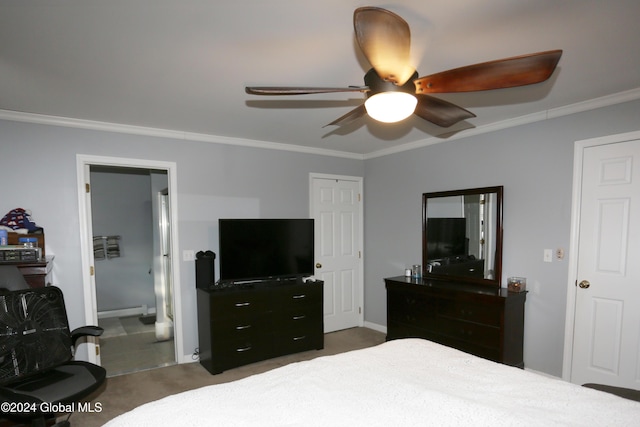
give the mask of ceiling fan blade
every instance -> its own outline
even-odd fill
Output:
[[[352,122],[365,115],[366,111],[364,104],[363,104],[352,110],[330,123],[322,127],[334,125],[338,126],[347,124]]]
[[[506,88],[527,85],[541,82],[549,78],[555,69],[562,54],[562,50],[552,50],[481,63],[454,69],[419,78],[414,80],[417,94],[435,93],[467,92]]]
[[[410,46],[411,40],[409,26],[401,17],[385,9],[374,7],[362,7],[355,10],[354,15],[354,26],[356,38],[360,48],[381,79],[392,82],[400,86],[407,82],[415,71],[410,64]]]
[[[313,94],[324,93],[347,92],[368,92],[369,88],[366,86],[350,86],[348,87],[245,87],[246,93],[256,95],[294,95]]]
[[[460,121],[477,116],[473,113],[463,108],[444,100],[427,95],[417,95],[418,101],[414,114],[424,119],[441,127],[449,127]]]

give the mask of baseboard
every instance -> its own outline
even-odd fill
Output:
[[[156,311],[155,307],[150,308],[146,305],[141,305],[141,306],[122,309],[112,310],[99,311],[97,314],[98,319],[112,318],[117,317],[122,317],[140,315],[154,314]]]
[[[196,363],[199,362],[199,355],[193,354],[184,354],[181,359],[177,360],[177,363],[180,364]]]
[[[554,379],[563,380],[562,378],[549,374],[544,372],[531,369],[530,369],[525,366],[524,370],[530,372],[540,375],[550,378]]]
[[[365,321],[363,326],[367,328],[372,329],[385,334],[387,333],[387,327],[382,325],[377,324],[370,322]]]

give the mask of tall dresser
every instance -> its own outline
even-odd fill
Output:
[[[522,368],[524,367],[523,355],[524,311],[526,292],[512,293],[503,288],[496,288],[480,285],[453,281],[420,279],[401,276],[385,279],[387,294],[387,340],[411,337],[425,338],[490,360]]]
[[[323,308],[323,281],[305,282],[293,280],[274,280],[247,285],[231,286],[221,289],[197,289],[197,295],[200,363],[212,374],[220,373],[225,370],[274,357],[314,349],[322,349],[324,345]]]

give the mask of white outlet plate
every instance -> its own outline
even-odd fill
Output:
[[[183,261],[194,261],[195,259],[195,251],[193,250],[183,250]]]
[[[551,249],[544,249],[543,261],[546,262],[552,262],[553,258],[553,250]]]

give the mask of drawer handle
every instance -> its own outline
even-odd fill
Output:
[[[306,298],[306,294],[301,294],[299,295],[295,295],[291,298],[296,299],[301,299]]]
[[[251,325],[239,325],[241,326],[236,326],[235,330],[243,330],[251,328]]]
[[[247,346],[242,348],[238,348],[237,347],[236,352],[244,352],[248,351],[252,349],[252,346],[250,345]]]
[[[303,335],[303,336],[294,337],[293,340],[294,341],[298,341],[306,339],[306,336]]]
[[[300,320],[306,318],[306,316],[304,315],[300,315],[298,316],[293,316],[293,320]]]
[[[250,306],[251,303],[249,302],[243,302],[241,303],[235,303],[235,307],[241,307]]]

